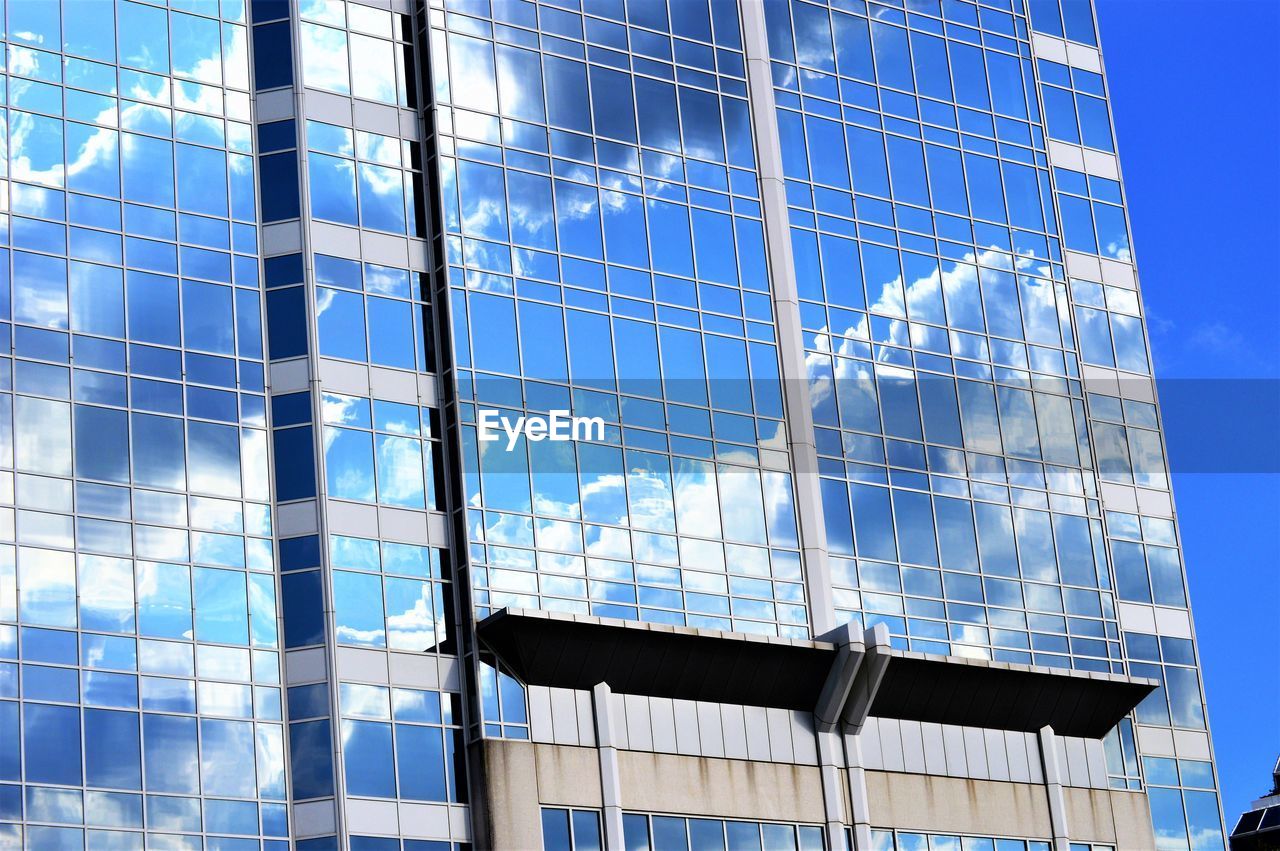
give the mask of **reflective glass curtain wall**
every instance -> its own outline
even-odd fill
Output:
[[[767,56],[754,54],[742,0],[438,0],[378,7],[345,0],[13,1],[5,7],[6,77],[0,391],[0,847],[279,849],[441,849],[468,836],[465,738],[530,736],[521,686],[477,653],[471,625],[499,607],[523,607],[802,638],[831,622],[885,623],[898,647],[1155,678],[1163,685],[1107,739],[1111,783],[1148,792],[1161,851],[1222,848],[1221,827],[1197,660],[1093,11],[1082,0],[767,0]],[[508,419],[560,410],[605,421],[603,440],[479,442],[476,419],[488,408]],[[767,60],[772,78],[747,84],[747,59]],[[396,811],[402,841],[366,814]],[[776,204],[760,183],[777,172],[786,196]],[[802,509],[813,463],[821,502]]]
[[[467,835],[466,775],[459,728],[463,715],[453,641],[451,563],[442,511],[445,504],[432,320],[428,305],[426,226],[414,18],[407,5],[394,10],[336,0],[254,4],[258,139],[263,175],[264,264],[272,377],[272,417],[280,548],[294,839],[301,850],[397,848],[443,850]]]
[[[430,4],[432,74],[439,126],[442,263],[447,263],[471,587],[477,613],[511,604],[742,630],[773,629],[746,612],[784,611],[788,579],[808,574],[810,607],[817,573],[828,570],[836,620],[888,625],[895,645],[931,652],[1159,678],[1163,686],[1107,740],[1113,784],[1150,790],[1162,848],[1221,846],[1203,702],[1094,20],[1088,2],[771,2],[764,3],[787,207],[758,213],[787,219],[791,259],[768,257],[773,283],[753,284],[755,181],[768,169],[740,113],[739,26],[731,4]],[[750,456],[727,435],[740,414],[753,413],[761,468],[784,431],[766,439],[762,383],[806,381],[817,449],[827,558],[780,575],[775,518],[766,517],[772,574],[730,526],[730,517],[761,517],[725,509],[724,469]],[[483,406],[521,413],[560,407],[607,418],[607,447],[528,445],[514,455],[472,440],[470,424]],[[781,374],[785,357],[751,357],[778,341],[778,316],[762,312],[786,275],[795,276],[805,375]],[[491,683],[486,733],[519,736],[517,701]],[[722,510],[688,514],[684,506],[715,492]],[[731,338],[739,316],[746,321],[747,369]],[[741,408],[733,380],[753,381],[752,410]],[[747,99],[757,113],[770,100],[755,90]],[[719,164],[728,165],[727,205]]]
[[[246,8],[242,2],[68,2],[6,3],[6,149],[2,238],[4,358],[0,362],[0,502],[0,650],[0,846],[33,848],[286,848],[289,836],[272,524]]]
[[[765,263],[738,18],[734,4],[638,4],[627,19],[619,3],[598,5],[599,17],[532,3],[469,3],[430,12],[444,242],[449,280],[472,582],[479,610],[521,606],[784,635],[804,635],[807,622],[782,418],[776,338]],[[478,443],[474,435],[475,410],[486,405],[509,413],[561,409],[605,419],[605,441],[572,445]]]
[[[819,461],[831,577],[838,619],[888,626],[896,645],[922,651],[1152,677],[1163,684],[1135,713],[1108,738],[1109,772],[1118,788],[1138,788],[1145,777],[1161,849],[1223,847],[1200,682],[1145,335],[1092,9],[1088,2],[821,2],[765,3],[795,271]],[[1176,752],[1170,730],[1191,732],[1195,746]]]
[[[466,581],[477,618],[506,605],[788,636],[809,635],[790,460],[786,450],[775,322],[766,262],[738,9],[734,3],[592,4],[585,10],[522,2],[429,4],[427,14],[438,195],[441,211],[438,248],[452,343],[447,374],[462,477],[455,534],[466,540]],[[477,439],[475,422],[480,409],[494,409],[507,419],[559,409],[605,421],[604,440],[563,443],[517,441],[513,450]],[[527,721],[518,687],[481,666],[486,733],[525,738]]]

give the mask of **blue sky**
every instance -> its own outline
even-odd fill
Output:
[[[1096,0],[1137,258],[1158,374],[1183,543],[1187,561],[1228,830],[1249,801],[1265,792],[1280,745],[1280,468],[1276,442],[1280,424],[1280,283],[1276,271],[1280,221],[1280,50],[1280,3],[1264,0]]]

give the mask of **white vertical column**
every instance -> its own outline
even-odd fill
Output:
[[[866,652],[846,700],[838,727],[843,733],[850,805],[850,821],[852,828],[853,848],[857,851],[871,851],[871,818],[860,736],[867,720],[877,692],[887,670],[888,658],[882,651],[891,647],[887,626],[881,623],[863,632],[863,642]]]
[[[608,851],[624,851],[623,822],[617,749],[612,714],[611,698],[612,692],[608,684],[603,682],[593,687],[592,694],[602,794],[604,848]]]
[[[817,455],[809,397],[782,163],[763,0],[740,0],[752,125],[756,151],[758,180],[767,250],[773,306],[778,335],[779,358],[785,404],[787,438],[795,480],[795,502],[803,550],[811,632],[816,637],[836,627],[819,484]]]
[[[1061,777],[1061,768],[1058,755],[1056,734],[1051,727],[1046,725],[1038,732],[1038,738],[1048,804],[1053,845],[1054,851],[1070,851],[1069,832],[1067,820],[1065,799]]]
[[[781,153],[763,0],[739,0],[743,27],[752,128],[755,141],[758,182],[769,267],[771,295],[777,329],[780,372],[784,397],[788,447],[794,476],[795,504],[802,544],[811,634],[820,637],[836,628],[835,614],[819,483],[817,453],[810,404]],[[841,746],[838,730],[818,729],[816,733],[828,844],[831,851],[846,851],[844,794],[839,774]]]
[[[840,779],[839,770],[844,759],[840,733],[837,728],[815,730],[819,762],[827,837],[827,846],[830,851],[848,851],[845,832],[845,811],[842,786]]]
[[[856,734],[846,734],[844,740],[851,809],[850,821],[852,826],[853,844],[854,851],[871,851],[871,822],[865,772],[859,739]]]

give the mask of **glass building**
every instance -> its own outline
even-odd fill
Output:
[[[1208,851],[1225,848],[1208,724],[1095,15],[1085,0],[167,0],[12,0],[3,7],[6,85],[0,253],[0,850],[433,851],[474,848],[957,851]],[[557,440],[561,414],[592,427]]]

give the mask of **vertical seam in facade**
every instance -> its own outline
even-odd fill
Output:
[[[414,3],[414,51],[417,64],[419,130],[421,137],[426,228],[425,245],[429,299],[436,358],[436,382],[441,435],[442,498],[449,544],[450,584],[454,610],[455,654],[459,693],[462,706],[460,757],[466,764],[466,778],[455,778],[456,786],[468,788],[467,803],[472,845],[479,848],[489,837],[485,825],[491,804],[484,799],[482,786],[486,776],[484,747],[471,745],[483,742],[483,709],[479,694],[480,649],[475,632],[475,616],[466,521],[464,461],[454,358],[452,295],[445,244],[443,193],[439,187],[440,154],[435,114],[438,107],[436,100],[430,10],[425,0]]]
[[[246,65],[249,105],[249,124],[253,133],[252,146],[256,243],[257,252],[256,263],[258,278],[258,315],[261,331],[263,370],[266,456],[269,501],[268,510],[273,558],[272,583],[276,601],[275,616],[278,661],[277,666],[281,697],[281,743],[284,802],[290,825],[294,823],[291,810],[293,781],[287,703],[288,683],[285,635],[283,575],[278,562],[281,537],[278,519],[279,502],[275,495],[276,466],[274,436],[275,430],[272,409],[272,384],[268,318],[266,305],[265,244],[262,223],[262,193],[261,154],[257,139],[258,119],[258,92],[254,77],[255,59],[254,34],[255,22],[251,3],[245,5],[245,35]],[[296,53],[290,28],[289,48]],[[313,423],[312,445],[314,458],[315,436]],[[294,143],[298,144],[296,121]]]
[[[305,136],[306,102],[298,8],[291,5],[288,19],[290,43],[293,50],[291,98],[294,124],[297,163],[298,219],[296,224],[303,269],[304,312],[307,331],[307,384],[313,424],[312,436],[315,482],[315,527],[318,540],[322,609],[325,631],[323,643],[329,712],[333,829],[340,845],[347,838],[345,796],[345,768],[341,743],[341,712],[337,663],[336,617],[332,589],[332,570],[328,549],[328,502],[323,445],[323,412],[321,402],[322,382],[319,372],[319,336],[315,305],[316,294],[311,247],[310,189],[307,162],[308,153]],[[296,824],[292,812],[296,804],[290,789],[291,825]],[[287,656],[284,660],[287,684]]]
[[[836,623],[818,476],[818,463],[812,416],[807,391],[807,381],[793,257],[790,245],[788,215],[763,0],[739,0],[744,37],[749,105],[757,162],[757,175],[765,237],[772,304],[774,308],[789,453],[794,481],[795,505],[801,540],[811,634],[816,637],[834,629]]]

